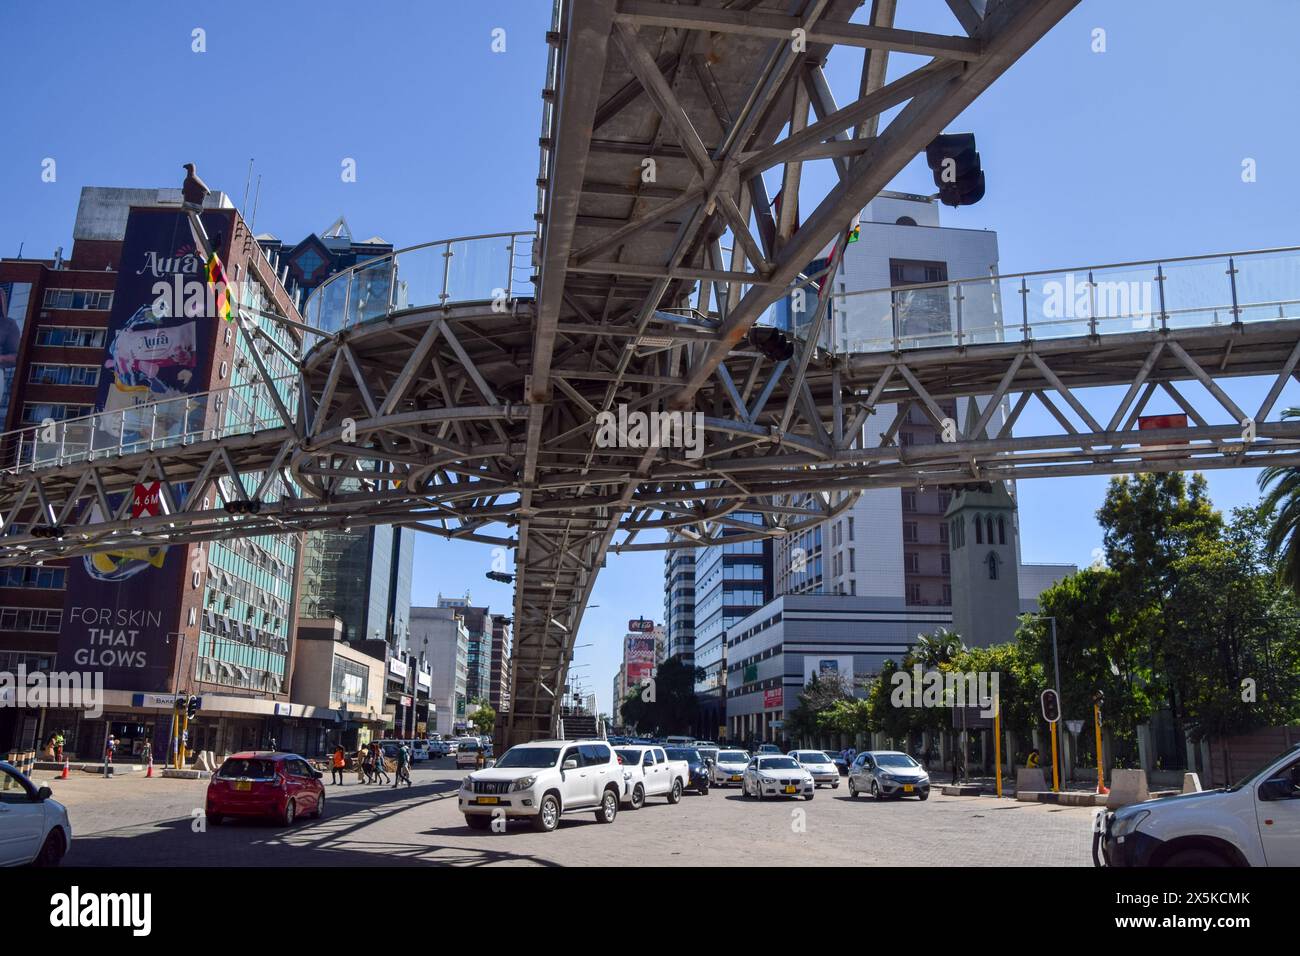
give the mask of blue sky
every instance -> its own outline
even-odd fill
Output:
[[[0,4],[0,32],[6,39],[0,94],[6,122],[5,148],[0,151],[0,255],[50,256],[57,245],[68,250],[80,187],[179,185],[182,163],[193,160],[209,185],[242,201],[250,157],[262,181],[255,228],[294,241],[345,214],[358,238],[378,234],[400,246],[443,237],[530,228],[549,0],[433,0],[371,4],[229,1],[205,7],[158,3]],[[1293,245],[1299,210],[1294,37],[1300,33],[1300,3],[1275,0],[1229,5],[1203,0],[1086,0],[949,128],[976,132],[988,181],[987,197],[978,206],[945,212],[945,224],[998,231],[1003,272]],[[662,617],[661,557],[611,557],[579,637],[578,670],[606,707],[628,617]],[[1087,562],[1101,538],[1093,515],[1104,493],[1104,478],[1079,478],[1020,483],[1022,546],[1025,560]],[[491,556],[485,547],[423,539],[417,556],[415,603],[470,590],[476,602],[508,611],[511,589],[484,580]],[[942,2],[902,1],[897,25],[946,33],[958,30]],[[1225,508],[1257,498],[1254,471],[1211,472],[1213,499]],[[827,69],[836,90],[854,88],[860,52],[834,53]],[[917,160],[892,183],[896,189],[932,192],[928,170]],[[826,188],[828,171],[805,172],[805,209]],[[1244,401],[1263,392],[1260,383],[1245,381],[1229,390]],[[1257,163],[1257,182],[1242,183],[1240,165],[1247,156]],[[191,52],[193,29],[206,30],[207,53]],[[57,182],[41,182],[42,160],[57,161]],[[341,162],[356,160],[357,182],[341,182]],[[506,52],[490,50],[494,28],[506,30]],[[1106,53],[1091,52],[1096,28],[1105,29]],[[1300,404],[1300,391],[1291,383],[1282,403]],[[891,74],[914,64],[895,56]]]

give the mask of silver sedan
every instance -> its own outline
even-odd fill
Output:
[[[791,752],[787,755],[794,759],[812,776],[815,786],[828,785],[836,789],[840,784],[840,773],[828,754],[822,751],[808,750],[797,750]]]

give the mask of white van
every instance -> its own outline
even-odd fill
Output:
[[[473,768],[477,767],[481,749],[479,742],[475,737],[464,737],[456,740],[455,765],[458,769],[466,767]]]

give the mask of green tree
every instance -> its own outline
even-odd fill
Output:
[[[1281,580],[1295,593],[1300,594],[1300,532],[1300,467],[1273,467],[1263,468],[1258,478],[1259,486],[1264,493],[1261,504],[1263,511],[1271,516],[1265,539],[1265,554],[1269,562],[1276,567]],[[1290,407],[1281,412],[1284,420],[1300,417],[1300,408]]]
[[[497,718],[496,711],[491,706],[488,700],[481,698],[471,702],[478,705],[478,709],[473,713],[471,719],[474,725],[485,735],[490,735],[493,731]]]
[[[784,728],[790,739],[801,741],[814,741],[824,733],[830,732],[824,723],[824,716],[840,702],[854,699],[852,689],[843,676],[837,673],[819,674],[814,673],[798,694],[796,706],[787,712]]]
[[[620,713],[625,724],[646,732],[676,734],[689,731],[696,716],[695,682],[703,679],[703,670],[685,665],[678,656],[659,664],[650,681],[631,690],[620,708]]]
[[[1177,726],[1183,730],[1184,716],[1171,673],[1171,666],[1180,650],[1171,640],[1166,605],[1173,585],[1174,563],[1195,548],[1198,542],[1218,537],[1224,528],[1221,515],[1211,506],[1203,475],[1178,473],[1158,474],[1143,473],[1111,480],[1105,500],[1097,515],[1103,534],[1107,565],[1117,574],[1116,602],[1131,617],[1132,640],[1142,658],[1149,707],[1167,706]]]
[[[1266,554],[1273,549],[1266,543],[1270,509],[1267,503],[1261,508],[1236,508],[1223,537],[1197,539],[1187,553],[1174,562],[1172,584],[1167,606],[1170,641],[1180,649],[1166,664],[1194,740],[1209,735],[1232,734],[1293,719],[1300,683],[1295,668],[1296,649],[1300,646],[1300,621],[1294,596],[1280,585]]]

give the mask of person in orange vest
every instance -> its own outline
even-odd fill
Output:
[[[344,782],[343,777],[346,761],[344,751],[341,745],[335,748],[332,760],[332,783],[337,783],[341,786]]]
[[[1039,752],[1036,748],[1030,751],[1027,760],[1027,769],[1037,769],[1040,765],[1040,757]]]

